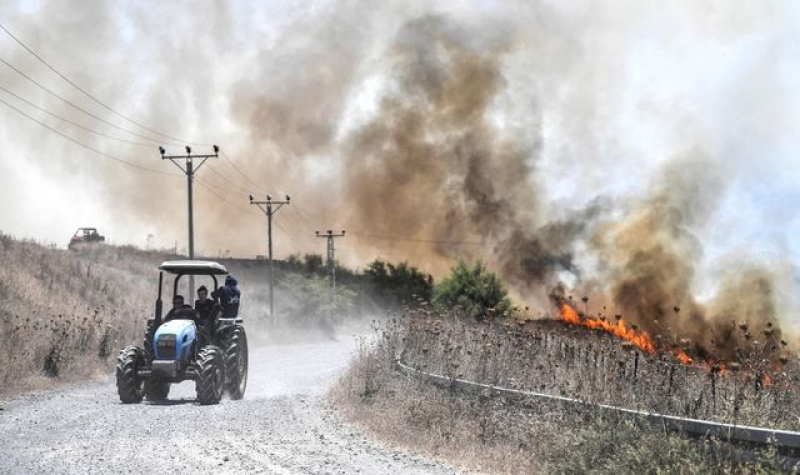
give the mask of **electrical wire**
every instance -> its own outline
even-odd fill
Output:
[[[190,141],[162,133],[128,117],[110,106],[81,87],[53,66],[29,47],[0,23],[0,28],[18,44],[59,77],[92,101],[122,119],[148,132],[173,141],[202,146],[210,145]],[[164,143],[161,139],[137,133],[108,121],[62,97],[4,59],[0,58],[1,62],[14,71],[43,90],[84,114],[108,126],[137,137],[156,143]],[[168,176],[178,176],[178,175],[148,168],[106,153],[92,147],[53,128],[0,98],[2,104],[64,138],[101,156],[124,164],[137,169]],[[442,244],[476,246],[485,246],[484,242],[407,238],[350,230],[350,234],[358,237],[390,241],[431,244]],[[1,90],[34,108],[64,122],[96,135],[137,146],[152,146],[146,143],[133,141],[109,135],[82,125],[53,113],[23,98],[0,85]],[[214,188],[224,193],[228,190],[210,181],[204,181],[196,178],[198,183],[218,198],[241,211],[245,210],[218,193]],[[221,152],[223,157],[235,171],[256,188],[261,187],[238,167],[225,152]],[[240,185],[227,178],[209,165],[209,169],[221,179],[239,190],[253,194],[252,189]],[[292,203],[292,209],[297,217],[308,230],[312,232],[312,226],[296,204]],[[291,234],[276,220],[275,225],[285,233]],[[292,228],[296,235],[312,237],[311,236]],[[177,145],[168,143],[164,145]]]
[[[224,151],[219,152],[223,157],[234,169],[257,189],[263,187],[260,185],[254,181],[246,174],[240,170]]]
[[[205,144],[195,143],[168,135],[148,127],[130,118],[111,107],[78,85],[50,64],[30,48],[4,26],[0,23],[0,28],[19,45],[62,79],[87,97],[102,107],[128,122],[133,124],[149,132],[170,140],[186,143],[193,145],[208,146],[212,144]],[[4,63],[8,64],[4,59]],[[161,139],[156,141],[162,141]]]
[[[79,111],[92,118],[109,126],[137,137],[157,143],[163,143],[163,141],[155,138],[140,134],[119,126],[110,122],[66,99],[62,97],[58,94],[40,83],[33,78],[16,67],[3,58],[0,57],[0,61],[8,67],[43,90],[67,104]],[[172,146],[176,144],[168,144]]]
[[[148,143],[134,141],[112,136],[85,126],[66,118],[60,116],[24,98],[4,87],[0,85],[0,90],[14,97],[20,101],[34,108],[59,120],[93,134],[113,140],[138,146],[153,147],[153,145]]]
[[[482,241],[470,241],[448,240],[430,239],[408,238],[377,234],[359,231],[348,231],[348,234],[379,240],[403,242],[415,243],[436,244],[464,245],[469,246],[486,246],[487,244]]]
[[[256,193],[250,188],[244,187],[236,183],[232,180],[228,178],[223,175],[212,166],[213,164],[209,162],[208,167],[210,171],[216,175],[221,179],[239,190],[244,192],[250,195],[255,195]]]
[[[167,176],[179,176],[179,175],[150,168],[122,159],[106,153],[95,148],[69,136],[30,115],[13,105],[0,98],[0,103],[1,103],[34,122],[64,138],[103,157],[129,166],[140,170]]]

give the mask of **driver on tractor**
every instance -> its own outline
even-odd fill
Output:
[[[173,299],[173,308],[166,314],[164,321],[167,321],[179,319],[187,319],[195,321],[197,320],[195,312],[191,305],[184,304],[184,299],[182,295],[175,295]]]

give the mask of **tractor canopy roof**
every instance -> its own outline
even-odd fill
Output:
[[[227,269],[222,265],[216,262],[199,260],[175,260],[173,261],[164,261],[159,267],[160,270],[179,275],[224,275],[228,274]]]

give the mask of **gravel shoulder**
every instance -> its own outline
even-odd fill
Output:
[[[0,474],[51,473],[153,473],[164,472],[298,474],[450,474],[459,472],[441,463],[373,440],[362,430],[345,422],[325,400],[324,391],[347,365],[356,342],[346,338],[339,341],[251,348],[249,385],[244,401],[223,400],[218,406],[198,406],[194,400],[194,383],[186,382],[173,386],[168,402],[124,405],[118,401],[113,377],[106,381],[76,384],[61,390],[30,394],[0,403]]]

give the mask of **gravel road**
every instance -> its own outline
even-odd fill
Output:
[[[27,395],[1,404],[0,419],[0,474],[48,473],[211,473],[320,474],[445,474],[458,472],[442,464],[371,440],[358,428],[342,421],[324,400],[325,389],[345,367],[355,346],[351,338],[333,342],[251,348],[249,384],[243,401],[223,400],[218,406],[199,406],[194,401],[194,382],[173,385],[168,402],[124,405],[119,402],[112,376],[108,381],[78,384],[61,390]]]

